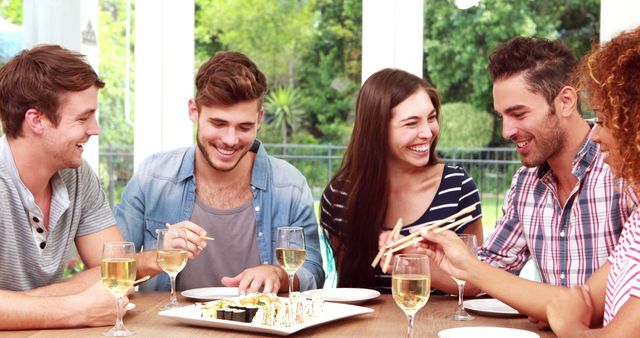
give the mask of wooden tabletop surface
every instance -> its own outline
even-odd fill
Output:
[[[158,310],[168,301],[168,292],[152,292],[150,293],[139,293],[132,296],[130,301],[136,304],[136,308],[127,312],[124,321],[126,327],[136,332],[136,337],[269,337],[269,335],[186,325],[158,315]],[[390,295],[381,296],[362,305],[374,309],[374,312],[356,317],[349,318],[302,330],[288,337],[406,337],[406,316],[397,306]],[[525,318],[504,318],[476,315],[476,320],[464,322],[447,320],[446,316],[452,313],[456,308],[457,298],[445,296],[432,296],[425,307],[418,312],[415,321],[415,337],[436,337],[439,331],[449,328],[468,326],[489,326],[515,328],[536,332],[541,338],[556,337],[552,332],[539,330]],[[99,337],[110,328],[107,327],[58,330],[40,330],[0,332],[1,337]],[[193,304],[193,301],[179,296],[179,301],[184,305]]]

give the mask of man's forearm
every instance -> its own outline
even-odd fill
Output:
[[[3,301],[0,304],[0,330],[14,330],[48,328],[60,328],[80,326],[83,324],[79,314],[76,296],[48,297],[39,297],[17,292],[0,290],[0,297]]]
[[[50,297],[61,296],[66,296],[76,294],[81,291],[84,290],[98,281],[101,277],[101,266],[95,267],[79,273],[67,280],[61,282],[38,288],[22,292],[24,294],[31,296],[38,296],[42,297],[46,296]]]
[[[141,278],[147,276],[154,276],[163,271],[157,263],[157,250],[150,250],[148,251],[143,251],[139,252],[136,256],[137,264],[136,268],[137,270],[136,278]]]

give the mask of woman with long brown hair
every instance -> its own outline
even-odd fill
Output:
[[[436,156],[436,146],[440,128],[439,123],[440,101],[435,88],[419,77],[399,69],[384,69],[372,75],[363,85],[358,95],[353,133],[341,166],[325,190],[321,202],[321,225],[330,239],[338,273],[338,286],[375,288],[382,292],[390,293],[390,276],[380,269],[369,266],[381,246],[386,244],[386,236],[400,217],[405,223],[400,234],[405,235],[419,224],[432,222],[449,216],[468,206],[476,205],[472,220],[459,226],[455,231],[476,234],[478,241],[482,240],[481,210],[478,191],[473,181],[463,169],[441,163]],[[456,292],[457,288],[449,276],[433,272],[432,286],[449,285],[448,291]],[[408,248],[402,253],[422,251],[418,246]]]

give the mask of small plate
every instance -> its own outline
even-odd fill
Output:
[[[477,299],[467,300],[463,302],[465,309],[473,311],[477,313],[490,316],[511,317],[519,317],[524,316],[518,312],[518,311],[506,304],[496,299],[490,298],[485,299]]]
[[[539,338],[540,336],[536,333],[529,331],[517,329],[498,327],[460,327],[443,330],[438,333],[438,338],[466,338],[470,337],[479,338]]]
[[[181,292],[181,295],[188,298],[199,300],[215,300],[227,298],[235,297],[239,296],[238,288],[234,287],[210,287],[206,288],[202,288],[192,289],[186,290]]]
[[[380,296],[380,292],[371,289],[357,288],[334,288],[330,289],[316,289],[302,292],[305,296],[310,297],[315,294],[320,294],[324,295],[324,299],[325,301],[349,304],[361,304],[369,300],[376,298]]]
[[[125,309],[128,311],[132,310],[136,308],[136,304],[131,302],[130,302],[126,305]]]

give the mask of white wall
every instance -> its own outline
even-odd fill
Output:
[[[23,0],[23,14],[24,22],[23,27],[25,48],[30,48],[38,44],[58,44],[65,48],[79,52],[87,57],[87,60],[97,72],[98,68],[98,0]],[[99,151],[98,137],[91,137],[84,150],[83,156],[97,174],[98,171]]]
[[[187,102],[193,96],[194,78],[194,33],[195,7],[194,0],[135,0],[135,85],[134,168],[137,168],[140,162],[153,153],[191,145],[193,143],[192,124],[188,117]]]
[[[362,83],[374,72],[384,68],[399,68],[421,77],[423,76],[423,17],[424,9],[423,0],[363,0],[362,47]]]
[[[640,25],[640,1],[636,0],[601,0],[600,37],[600,41],[604,42],[609,40],[622,31],[632,29]]]

